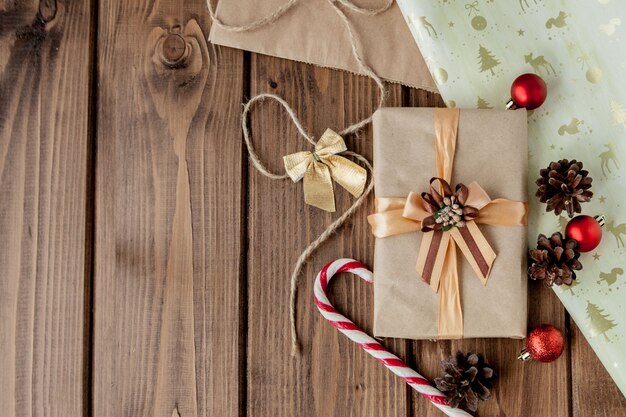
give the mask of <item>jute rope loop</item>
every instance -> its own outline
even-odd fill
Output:
[[[315,146],[316,142],[306,131],[297,117],[295,113],[288,103],[280,97],[274,94],[264,93],[255,96],[244,105],[242,116],[242,129],[245,143],[247,147],[250,158],[255,168],[265,176],[271,179],[276,180],[289,178],[288,174],[283,174],[271,172],[263,163],[256,152],[251,140],[251,134],[248,127],[248,116],[253,105],[262,102],[266,99],[272,99],[280,103],[287,112],[300,134],[310,143]]]
[[[308,245],[298,258],[290,278],[290,306],[289,304],[291,338],[292,346],[291,353],[293,357],[298,352],[298,344],[296,320],[296,313],[297,289],[300,275],[305,264],[318,247],[332,236],[345,222],[364,202],[373,189],[372,173],[373,169],[368,160],[358,153],[347,151],[341,155],[353,157],[362,163],[369,172],[369,181],[362,195],[355,200],[348,210],[347,210],[329,226],[313,241]],[[267,99],[274,99],[285,109],[301,135],[315,147],[316,142],[304,129],[292,108],[279,96],[272,94],[261,94],[252,98],[244,107],[242,118],[242,127],[245,143],[252,162],[255,168],[266,177],[276,180],[289,178],[287,174],[280,174],[272,172],[263,164],[256,151],[251,139],[251,134],[247,122],[252,106]]]
[[[297,288],[300,274],[304,265],[316,249],[330,237],[364,202],[373,189],[372,172],[372,166],[366,158],[354,152],[346,151],[343,155],[352,156],[363,164],[370,173],[368,185],[361,196],[355,200],[351,207],[338,218],[302,252],[296,263],[290,279],[290,304],[291,353],[294,357],[298,351],[298,343],[296,323],[296,304]],[[385,97],[385,87],[382,80],[366,62],[362,56],[359,40],[350,21],[340,6],[359,14],[370,16],[374,16],[384,12],[392,6],[394,0],[387,0],[382,7],[373,9],[363,8],[354,4],[349,0],[327,0],[347,29],[352,53],[361,71],[375,82],[379,91],[379,97],[375,110],[367,117],[350,125],[338,133],[342,136],[353,134],[371,122],[374,112],[383,106]],[[277,95],[265,93],[252,97],[244,106],[242,117],[242,129],[245,143],[254,167],[265,176],[274,180],[288,179],[288,174],[277,173],[270,171],[260,159],[252,143],[248,122],[249,116],[252,106],[269,98],[275,100],[285,109],[301,135],[314,146],[317,142],[307,133],[291,107],[287,102]],[[302,0],[289,0],[269,15],[245,25],[231,25],[224,22],[217,15],[213,7],[211,0],[207,0],[207,6],[213,22],[223,29],[232,32],[246,32],[255,30],[273,23],[284,15]]]

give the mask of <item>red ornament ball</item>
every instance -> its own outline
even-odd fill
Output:
[[[511,87],[511,97],[516,106],[525,108],[528,110],[532,110],[542,105],[546,99],[547,93],[547,86],[543,79],[538,75],[530,73],[526,73],[521,75],[514,80]]]
[[[533,329],[530,333],[526,341],[526,350],[534,360],[541,362],[551,362],[557,359],[562,353],[564,349],[564,337],[561,331],[552,325],[543,324]]]
[[[596,248],[600,244],[602,237],[602,229],[596,218],[586,215],[579,215],[570,220],[567,225],[565,231],[566,237],[578,241],[578,251],[583,252],[588,252]]]

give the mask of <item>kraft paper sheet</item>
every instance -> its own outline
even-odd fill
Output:
[[[312,64],[319,66],[339,69],[359,74],[360,70],[352,54],[348,33],[343,23],[326,0],[307,0],[297,4],[284,15],[270,25],[250,32],[236,33],[226,31],[213,24],[209,40],[217,44]],[[360,40],[361,52],[365,60],[382,79],[413,87],[437,92],[435,84],[397,5],[394,3],[390,9],[378,15],[366,16],[343,8]],[[244,25],[272,13],[287,0],[220,0],[215,13],[226,23],[233,25]],[[353,0],[359,7],[378,8],[385,4],[380,0]]]

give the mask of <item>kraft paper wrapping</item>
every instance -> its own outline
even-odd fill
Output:
[[[464,327],[464,338],[493,337],[523,338],[526,334],[527,320],[526,227],[492,226],[481,224],[480,228],[497,255],[488,283],[484,287],[463,256],[457,256],[458,260]],[[527,118],[525,110],[461,110],[452,178],[452,183],[477,181],[493,199],[502,198],[518,201],[527,201]],[[374,332],[375,336],[417,339],[437,339],[437,317],[439,297],[418,275],[415,268],[422,232],[418,232],[376,239],[374,267]],[[373,122],[374,140],[374,176],[376,197],[406,197],[410,191],[421,192],[426,190],[430,179],[436,174],[435,163],[434,108],[383,108],[375,113]]]
[[[336,68],[358,74],[362,73],[352,54],[347,28],[326,0],[310,0],[299,2],[283,16],[268,26],[250,32],[236,33],[226,31],[213,24],[209,40],[217,44],[312,64],[323,67]],[[437,91],[435,84],[398,7],[395,2],[390,9],[378,15],[367,16],[342,8],[346,14],[359,38],[362,56],[377,74],[386,80],[430,91]],[[220,0],[215,13],[228,25],[245,25],[271,13],[284,4],[287,0]],[[354,4],[361,7],[380,8],[385,4],[380,0],[355,0]]]

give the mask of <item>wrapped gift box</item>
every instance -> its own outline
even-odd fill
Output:
[[[457,259],[464,338],[491,337],[523,338],[526,334],[527,320],[526,227],[478,224],[480,230],[497,255],[486,286],[476,275],[462,254],[457,254]],[[503,198],[520,202],[527,201],[527,119],[525,110],[510,111],[500,110],[461,110],[458,120],[458,129],[451,184],[478,182],[492,199]],[[376,239],[375,248],[374,277],[375,316],[374,329],[375,336],[420,339],[448,338],[438,333],[439,296],[421,278],[416,269],[418,251],[424,232],[418,231]],[[374,140],[375,191],[377,202],[385,198],[406,198],[409,193],[427,191],[430,179],[436,176],[435,108],[383,108],[376,113],[373,120]]]

